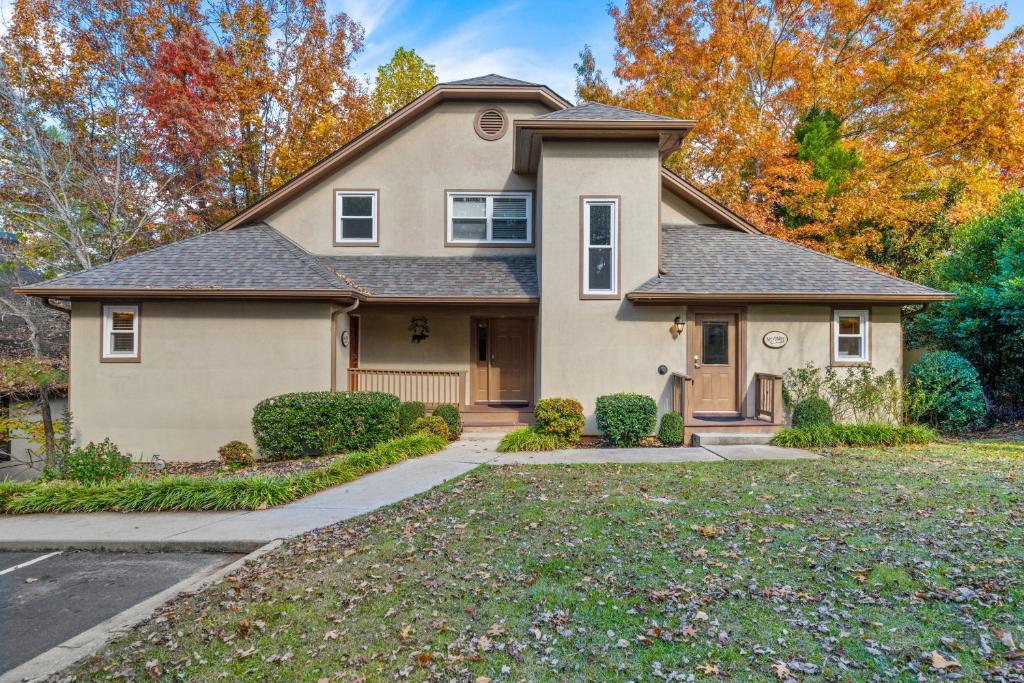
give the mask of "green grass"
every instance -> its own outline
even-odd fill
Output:
[[[596,465],[483,468],[421,496],[355,520],[308,534],[250,565],[209,590],[183,598],[70,673],[78,680],[94,681],[116,676],[134,680],[393,680],[604,681],[697,680],[778,681],[774,667],[783,662],[799,681],[913,681],[938,678],[921,657],[936,650],[959,663],[962,680],[1011,680],[1021,669],[999,634],[1008,629],[1017,643],[1024,639],[1024,445],[957,443],[888,450],[857,449],[817,461],[695,463],[664,465]]]
[[[517,429],[505,435],[500,442],[497,448],[498,452],[532,452],[556,450],[567,447],[561,438],[555,435],[543,433],[531,426]]]
[[[782,429],[772,438],[771,443],[778,446],[802,448],[822,448],[852,446],[870,447],[875,446],[885,447],[932,443],[938,440],[939,436],[932,428],[922,425],[912,425],[898,426],[882,423],[861,423],[859,424],[822,424],[806,427]]]
[[[442,449],[447,443],[442,437],[426,434],[412,434],[381,444],[369,450],[340,457],[323,468],[286,476],[256,476],[240,478],[202,478],[182,476],[153,479],[134,479],[98,484],[81,484],[62,481],[0,486],[0,511],[17,514],[56,512],[221,510],[256,509],[287,503],[332,486],[346,483],[366,474],[409,458],[425,455]]]

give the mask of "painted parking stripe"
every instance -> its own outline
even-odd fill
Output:
[[[17,570],[31,565],[62,553],[62,551],[56,551],[35,558],[6,569],[0,570],[0,575],[8,574]]]

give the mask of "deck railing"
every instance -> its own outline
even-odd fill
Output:
[[[375,369],[357,368],[348,370],[348,386],[350,391],[379,391],[395,394],[403,401],[418,401],[430,406],[448,403],[461,406],[466,404],[467,371],[434,371],[391,369]]]
[[[756,395],[755,418],[766,420],[774,425],[782,424],[784,419],[782,395],[782,387],[783,377],[767,373],[755,373],[755,389]]]
[[[683,417],[684,424],[690,424],[692,417],[692,396],[693,378],[683,374],[677,373],[672,373],[671,377],[672,385],[672,411]]]

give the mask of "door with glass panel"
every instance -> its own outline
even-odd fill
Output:
[[[693,381],[693,412],[719,416],[739,414],[737,400],[737,313],[695,313],[689,343]]]
[[[472,395],[474,403],[509,404],[529,404],[533,399],[533,320],[529,318],[480,318],[474,320],[473,358],[471,382]]]

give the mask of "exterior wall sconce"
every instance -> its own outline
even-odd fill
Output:
[[[673,338],[679,337],[682,333],[684,329],[684,323],[681,318],[681,316],[676,316],[673,323],[670,328]]]

